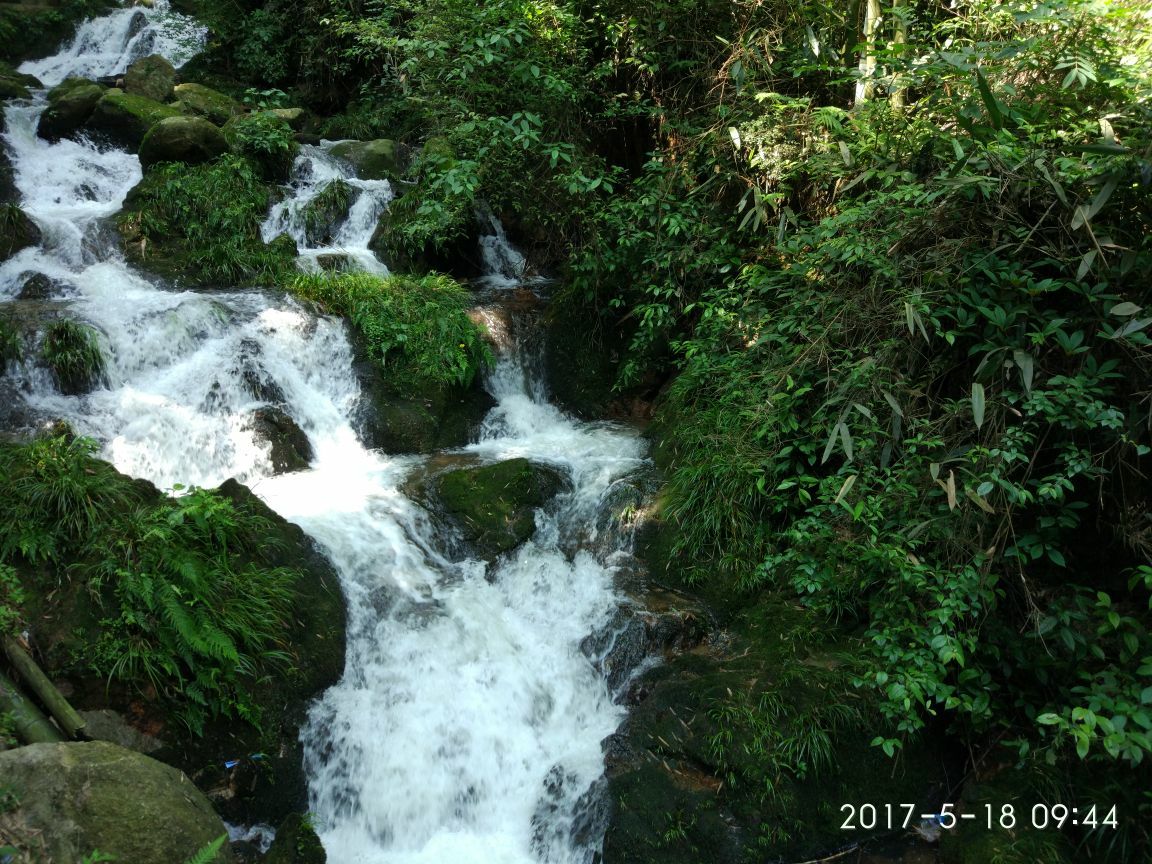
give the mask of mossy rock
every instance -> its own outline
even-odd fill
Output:
[[[290,814],[278,826],[274,840],[263,860],[263,864],[327,864],[327,855],[310,820],[302,814]]]
[[[353,188],[343,178],[329,181],[322,189],[303,209],[306,239],[309,245],[315,247],[329,243],[333,240],[339,225],[347,216],[356,194]]]
[[[176,109],[145,97],[128,93],[118,88],[112,88],[105,92],[102,98],[97,102],[92,114],[84,126],[86,130],[113,143],[136,151],[150,128],[163,119],[180,116],[180,112]]]
[[[531,462],[524,458],[517,458],[486,466],[453,470],[435,477],[432,481],[436,496],[446,513],[455,521],[464,537],[483,557],[492,558],[515,548],[530,538],[535,530],[535,510],[545,505],[567,482],[563,475],[554,469]]]
[[[0,61],[0,100],[13,99],[26,99],[30,97],[30,90],[43,87],[42,83],[34,76],[25,73],[21,73],[8,63]]]
[[[404,174],[404,160],[401,146],[391,139],[377,139],[368,141],[343,141],[330,146],[329,153],[348,162],[358,178],[369,180],[395,180]]]
[[[227,831],[207,800],[180,771],[141,754],[104,742],[72,742],[32,745],[0,753],[0,777],[18,805],[0,814],[0,836],[30,856],[27,860],[80,861],[95,850],[132,864],[171,864],[186,860]],[[215,861],[233,862],[234,858],[226,844]]]
[[[242,115],[245,111],[244,107],[234,99],[209,87],[196,83],[183,83],[175,86],[173,91],[174,107],[189,115],[200,116],[221,127],[234,117]]]
[[[249,696],[262,713],[262,729],[241,721],[218,719],[208,722],[202,737],[194,738],[174,724],[161,736],[171,745],[156,756],[181,768],[205,791],[219,813],[230,822],[249,824],[258,822],[279,823],[287,814],[307,809],[307,781],[303,767],[303,751],[299,736],[312,701],[338,681],[344,670],[346,609],[337,574],[309,537],[299,527],[281,518],[242,484],[230,479],[217,490],[240,507],[253,511],[268,521],[272,529],[261,549],[259,563],[265,567],[285,566],[300,569],[304,577],[297,582],[292,624],[283,640],[292,657],[292,667],[282,674],[254,682]],[[234,758],[240,762],[229,770],[223,765]]]
[[[298,107],[292,107],[290,108],[282,108],[270,109],[269,113],[287,123],[292,130],[299,133],[307,124],[309,117],[308,113],[305,109]]]
[[[783,597],[768,595],[731,620],[728,631],[712,645],[681,654],[640,677],[631,688],[637,703],[609,749],[610,818],[605,847],[606,861],[693,861],[702,838],[692,833],[693,826],[715,824],[717,817],[729,830],[720,848],[727,856],[736,842],[742,852],[731,860],[810,860],[830,855],[845,844],[839,805],[848,802],[909,802],[933,812],[948,789],[941,748],[926,742],[908,742],[895,763],[871,744],[880,722],[852,684],[850,665],[842,658],[850,643],[839,641],[825,621]],[[796,751],[808,754],[800,761],[787,755]]]
[[[67,78],[47,94],[48,105],[38,121],[37,134],[46,140],[55,141],[70,137],[80,129],[93,113],[96,105],[104,94],[105,88],[95,83],[82,78]]]
[[[150,55],[133,62],[123,77],[125,92],[131,95],[139,96],[157,102],[166,102],[172,96],[176,79],[175,69],[167,59],[159,55]]]
[[[191,165],[209,162],[228,151],[228,146],[219,128],[202,117],[178,116],[163,119],[151,127],[143,138],[139,152],[141,164],[145,170],[160,162],[180,162]]]
[[[469,386],[432,385],[425,388],[418,397],[398,393],[389,383],[385,372],[378,361],[367,359],[361,346],[357,345],[358,355],[355,370],[363,393],[356,419],[358,430],[369,446],[391,453],[429,453],[437,450],[465,446],[495,402],[478,381]],[[358,334],[353,330],[353,337],[358,340]]]
[[[37,245],[41,239],[40,229],[23,210],[13,204],[2,204],[0,208],[0,261],[6,261],[24,248]]]
[[[545,323],[545,346],[544,361],[552,398],[564,409],[584,419],[600,419],[612,413],[620,397],[613,389],[626,340],[604,321],[561,300],[550,311]]]

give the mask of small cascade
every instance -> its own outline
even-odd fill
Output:
[[[272,208],[262,228],[262,240],[269,242],[282,234],[288,234],[297,244],[301,268],[313,272],[323,269],[352,269],[383,275],[389,270],[368,247],[380,219],[394,195],[387,180],[364,180],[355,177],[350,166],[330,153],[327,148],[338,142],[326,142],[321,146],[303,146],[294,163],[287,197]]]
[[[54,86],[70,76],[93,79],[121,74],[136,60],[154,54],[162,55],[178,67],[200,52],[208,29],[187,16],[172,11],[165,0],[157,0],[150,8],[131,6],[116,10],[105,16],[87,20],[80,25],[74,38],[56,55],[40,60],[24,62],[18,71],[34,75],[48,87]]]
[[[503,224],[486,206],[477,210],[477,221],[491,229],[491,233],[482,234],[479,239],[481,258],[485,272],[481,278],[483,283],[490,287],[501,288],[511,288],[524,284],[528,279],[528,262],[522,253],[509,242]]]

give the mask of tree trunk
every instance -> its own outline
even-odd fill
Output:
[[[876,51],[877,36],[881,20],[880,0],[866,0],[863,31],[864,41],[858,66],[859,76],[856,87],[854,104],[858,106],[872,98],[875,89]]]
[[[893,0],[894,35],[892,43],[894,56],[899,67],[903,67],[903,57],[902,50],[908,41],[908,27],[906,15],[908,0]],[[899,109],[905,107],[906,101],[906,87],[898,72],[893,71],[890,100],[891,107]]]

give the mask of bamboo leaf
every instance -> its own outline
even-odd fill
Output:
[[[853,449],[853,440],[847,425],[843,422],[838,424],[840,435],[846,457],[850,461],[854,460]]]
[[[1034,362],[1033,358],[1029,353],[1022,350],[1017,350],[1013,352],[1014,361],[1021,372],[1021,378],[1026,394],[1030,396],[1031,394],[1034,375]]]
[[[979,383],[973,383],[971,393],[971,399],[974,421],[977,428],[982,427],[985,417],[985,390],[983,385]]]
[[[835,504],[840,504],[851,489],[856,481],[858,475],[852,474],[846,478],[833,502]]]
[[[1001,130],[1004,126],[1004,116],[1001,105],[995,97],[982,70],[978,66],[976,73],[978,89],[988,115],[994,129]]]
[[[965,495],[982,510],[987,513],[994,515],[996,510],[982,497],[970,488],[965,488]]]
[[[891,393],[887,391],[882,391],[882,395],[898,416],[903,417],[904,415],[899,403]]]

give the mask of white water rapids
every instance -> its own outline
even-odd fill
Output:
[[[141,176],[136,156],[71,141],[49,144],[34,135],[44,97],[6,108],[7,143],[24,208],[43,229],[45,242],[0,266],[0,304],[19,306],[16,295],[31,273],[44,273],[55,285],[45,309],[85,320],[99,329],[108,362],[107,381],[85,397],[62,396],[33,362],[15,372],[29,408],[42,418],[62,417],[102,443],[104,455],[121,470],[168,488],[177,483],[213,486],[234,475],[320,543],[341,574],[349,608],[347,665],[343,680],[318,701],[304,734],[313,816],[333,864],[585,864],[601,840],[588,800],[604,768],[600,742],[618,727],[623,714],[580,642],[607,623],[621,602],[614,587],[612,543],[594,542],[598,512],[611,489],[645,461],[641,440],[624,427],[577,422],[546,402],[542,385],[513,343],[502,354],[487,383],[496,403],[477,441],[452,458],[482,463],[523,455],[563,471],[572,486],[538,514],[535,537],[494,565],[449,558],[427,514],[400,491],[423,458],[390,456],[364,448],[352,424],[360,395],[345,327],[339,321],[311,315],[285,297],[244,289],[207,293],[171,290],[135,272],[123,262],[100,228]],[[23,67],[51,83],[72,74],[117,74],[146,47],[180,61],[200,30],[157,5],[155,10],[124,10],[83,25],[76,41],[55,57]],[[252,431],[251,413],[273,402],[307,434],[315,455],[308,470],[272,477],[268,448]],[[268,219],[285,231],[319,181],[344,176],[321,149],[304,151],[311,175],[298,171],[291,200]],[[365,227],[388,201],[384,188],[362,186],[340,246],[367,254]],[[354,254],[369,269],[386,272],[383,263]],[[515,263],[518,254],[508,246],[496,256]]]

